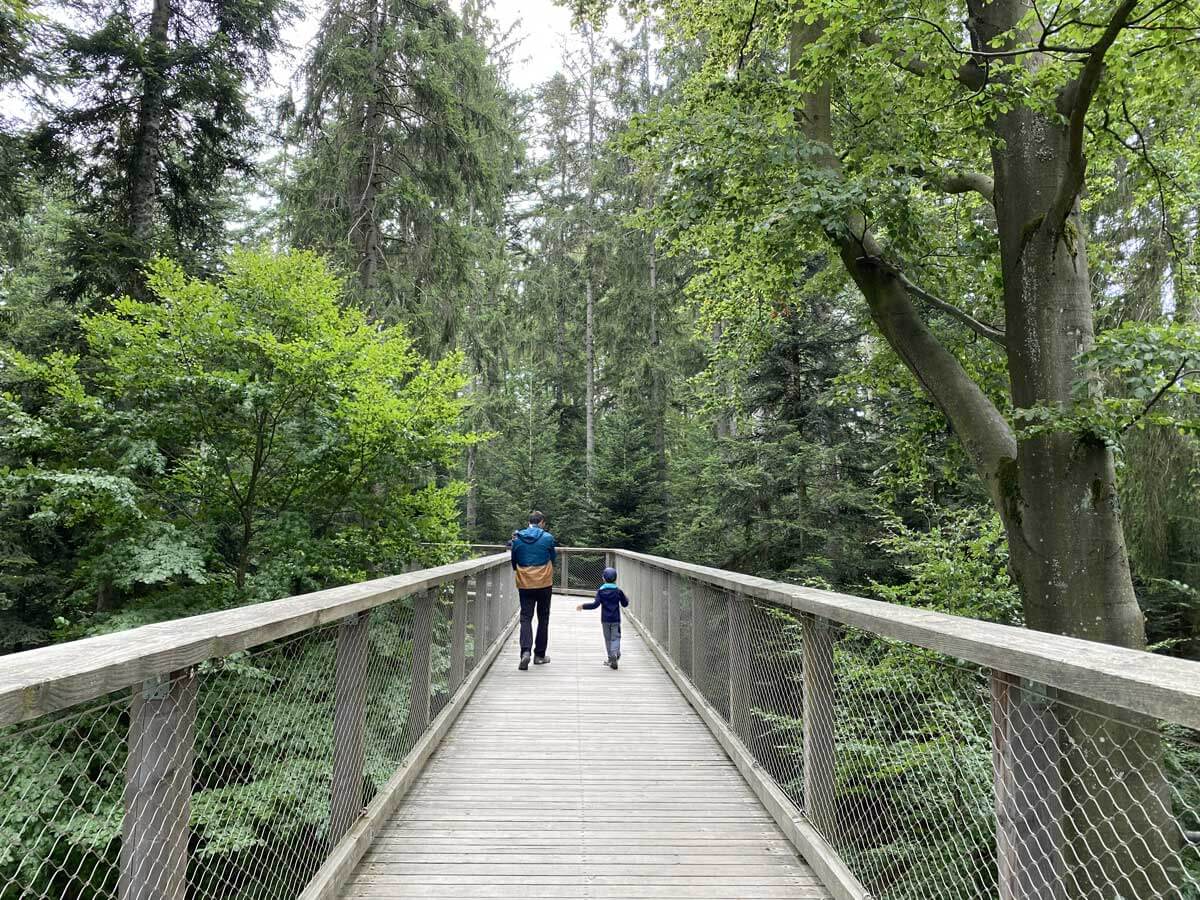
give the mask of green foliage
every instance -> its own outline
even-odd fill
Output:
[[[604,417],[597,441],[601,449],[597,465],[595,488],[596,501],[593,513],[595,521],[590,531],[596,546],[621,547],[644,552],[655,547],[662,540],[662,531],[668,515],[661,483],[656,477],[655,458],[645,450],[651,444],[645,425],[625,411],[617,410]]]
[[[157,46],[134,7],[88,1],[55,32],[20,2],[0,3],[0,80],[29,100],[28,77],[52,83],[30,129],[0,119],[0,653],[373,576],[442,556],[420,545],[458,537],[501,541],[536,506],[562,541],[632,547],[791,581],[872,593],[891,602],[1020,624],[1003,530],[943,412],[877,332],[827,241],[860,212],[899,268],[983,321],[1004,319],[995,209],[980,195],[943,193],[935,173],[988,170],[995,147],[988,123],[1019,105],[1047,111],[1076,64],[1057,56],[1028,71],[993,58],[986,85],[972,94],[952,77],[964,59],[937,30],[958,35],[963,11],[954,5],[696,0],[623,4],[634,38],[566,52],[562,73],[522,98],[506,86],[507,50],[482,0],[462,6],[362,0],[329,6],[306,62],[304,97],[264,98],[256,120],[248,99],[288,10],[283,3],[172,2],[168,47]],[[934,306],[920,311],[933,334],[1025,437],[1058,430],[1119,446],[1121,493],[1135,581],[1156,649],[1193,657],[1200,651],[1196,336],[1197,48],[1179,6],[1119,38],[1086,130],[1086,233],[1099,328],[1071,407],[1010,410],[1007,354]],[[977,673],[939,666],[933,657],[852,633],[838,642],[836,670],[847,704],[837,723],[839,792],[851,821],[842,849],[880,895],[992,894],[988,731]],[[326,634],[205,664],[193,813],[196,877],[231,877],[241,898],[275,896],[252,878],[255,860],[305,854],[301,880],[326,850],[332,648]],[[121,713],[103,708],[50,728],[0,760],[0,771],[45,771],[11,784],[0,805],[20,811],[15,830],[50,821],[31,858],[53,858],[60,871],[94,871],[93,892],[111,889],[120,812]],[[401,621],[381,614],[371,625],[367,791],[393,772],[407,716],[410,640]],[[141,108],[157,86],[164,106],[152,239],[135,241],[128,222]],[[796,127],[797,98],[834,72],[839,180]],[[36,897],[63,894],[62,885],[8,851],[14,838],[0,831],[0,878],[17,869]],[[1106,3],[1065,3],[1057,41],[1083,43]],[[262,204],[243,196],[262,132],[275,135]],[[798,622],[782,614],[763,653],[793,663],[800,654]],[[788,72],[787,35],[796,14],[827,27]],[[759,710],[786,752],[798,754],[796,717]],[[587,396],[585,283],[594,289],[595,378]],[[334,269],[308,252],[225,251],[265,237],[326,253]],[[597,410],[595,477],[586,479],[584,408]],[[435,623],[434,682],[445,687],[444,614]],[[108,757],[103,772],[76,752],[91,742]],[[1167,755],[1169,765],[1196,767],[1187,748]],[[597,19],[608,4],[584,2],[576,12]],[[147,280],[132,277],[157,249]],[[55,822],[59,807],[85,811]]]
[[[225,221],[233,215],[226,188],[229,180],[250,174],[255,146],[248,82],[265,79],[268,55],[278,47],[280,31],[293,12],[286,0],[161,0],[154,6],[167,16],[163,34],[154,33],[155,19],[128,2],[77,2],[50,45],[52,59],[44,64],[61,88],[28,138],[47,168],[71,187],[77,210],[58,242],[73,272],[68,294],[75,299],[94,303],[121,292],[141,289],[138,277],[154,251],[171,257],[191,268],[215,262],[223,251]],[[138,234],[132,221],[134,184],[142,177],[151,179],[155,211],[150,235]],[[147,152],[153,154],[154,164],[146,173],[140,168]]]
[[[1009,575],[1006,537],[998,516],[986,507],[966,506],[958,510],[930,509],[927,514],[930,521],[921,528],[912,527],[895,515],[886,516],[887,533],[879,539],[880,546],[897,559],[900,569],[908,577],[903,582],[873,585],[881,599],[973,618],[1016,625],[1021,624],[1020,599]]]
[[[425,355],[467,343],[463,332],[473,291],[488,287],[478,275],[502,253],[500,227],[505,191],[522,151],[515,136],[514,101],[501,80],[498,60],[489,59],[483,43],[489,25],[481,15],[472,16],[472,32],[447,3],[415,4],[399,0],[369,0],[331,5],[324,14],[307,66],[306,94],[292,126],[302,143],[293,178],[283,186],[283,214],[288,239],[298,245],[317,249],[357,277],[351,288],[358,303],[384,322],[403,321]]]
[[[855,402],[836,393],[837,380],[857,370],[858,360],[852,349],[861,341],[861,332],[845,324],[834,306],[814,306],[790,310],[763,331],[764,350],[753,356],[753,366],[718,369],[724,377],[697,384],[702,396],[719,403],[724,385],[738,397],[737,435],[717,438],[693,427],[672,458],[672,507],[668,551],[682,558],[788,580],[814,581],[846,588],[861,585],[870,573],[882,574],[881,568],[865,554],[876,531],[870,490],[873,436],[855,412]]]
[[[237,251],[216,280],[191,279],[174,263],[159,259],[146,279],[154,300],[117,299],[109,312],[87,315],[81,321],[87,356],[52,353],[41,361],[8,349],[9,381],[27,394],[25,403],[6,395],[2,518],[14,526],[19,553],[61,576],[59,594],[39,603],[30,593],[36,581],[17,591],[45,611],[88,626],[99,615],[124,608],[119,625],[252,599],[265,599],[391,570],[417,555],[420,541],[453,538],[454,503],[462,488],[444,475],[474,438],[461,429],[461,358],[451,353],[435,364],[420,361],[401,327],[375,328],[358,310],[341,306],[341,281],[313,254]]]

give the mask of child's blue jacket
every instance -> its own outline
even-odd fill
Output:
[[[601,608],[601,621],[605,623],[621,621],[620,608],[629,606],[629,600],[620,588],[611,583],[605,583],[598,589],[593,601],[581,607],[586,610]]]

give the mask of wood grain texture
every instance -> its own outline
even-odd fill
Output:
[[[890,638],[921,646],[962,660],[997,669],[1150,716],[1200,729],[1200,663],[1017,627],[1007,626],[754,577],[619,549],[617,557],[648,563],[708,584]]]
[[[248,606],[169,621],[0,657],[0,726],[35,718],[140,683],[148,679],[336,621],[461,576],[485,571],[507,562],[507,554],[486,557]]]
[[[333,726],[333,766],[331,794],[330,835],[336,842],[360,814],[363,806],[363,780],[365,751],[364,734],[364,719],[366,703],[367,654],[369,643],[369,612],[345,618],[339,625],[336,647],[334,719]]]
[[[452,695],[457,691],[465,676],[468,592],[466,577],[455,580],[454,586],[454,597],[451,615],[451,638],[450,667],[448,675],[448,691]]]
[[[807,817],[817,830],[831,840],[837,835],[838,820],[835,796],[836,772],[835,715],[835,678],[832,628],[827,620],[807,614],[803,617],[803,741],[804,753],[803,776],[803,798]]]
[[[715,740],[632,628],[626,628],[620,670],[607,669],[598,613],[575,613],[575,600],[556,595],[551,630],[551,664],[517,671],[518,643],[512,639],[391,820],[382,826],[342,896],[348,900],[391,897],[460,898],[695,898],[741,900],[831,897],[798,856]]]
[[[130,711],[118,897],[122,900],[186,900],[190,806],[192,787],[198,680],[194,672],[186,669],[166,678],[150,680],[133,691]]]
[[[719,713],[647,632],[643,622],[631,615],[630,620],[686,700],[693,708],[732,761],[764,808],[774,820],[784,836],[803,856],[815,874],[834,900],[870,900],[871,896],[859,882],[835,850],[801,813],[764,770],[753,755],[741,742]]]
[[[505,644],[499,640],[481,654],[463,684],[434,719],[430,727],[406,756],[397,770],[380,789],[347,833],[326,857],[319,870],[305,887],[298,900],[333,900],[338,897],[365,853],[422,772],[427,761],[452,727]],[[503,635],[507,636],[516,625],[515,615],[504,626]]]
[[[666,599],[668,615],[667,638],[668,649],[672,659],[679,660],[681,655],[682,640],[680,606],[681,599],[680,592],[680,578],[672,573],[666,573],[667,583],[667,594]]]
[[[434,608],[436,597],[434,590],[418,593],[413,601],[411,671],[409,709],[406,726],[411,740],[415,741],[428,727],[430,715],[431,657],[431,647],[434,636],[433,631]]]
[[[481,656],[485,653],[485,648],[491,643],[488,639],[488,624],[485,577],[481,574],[474,577],[474,597],[472,605],[473,636],[474,656],[476,664]]]

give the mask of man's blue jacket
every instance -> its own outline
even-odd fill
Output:
[[[556,558],[556,543],[552,534],[535,525],[530,526],[514,535],[511,546],[511,556],[512,568],[517,573],[516,578],[517,586],[521,588],[535,588],[550,587],[553,582],[553,563]]]

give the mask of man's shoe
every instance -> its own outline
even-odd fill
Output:
[[[521,654],[520,662],[518,666],[519,670],[524,671],[528,669],[530,661],[530,654],[527,652]]]
[[[538,656],[533,658],[534,665],[543,665],[548,664],[550,660],[548,656]]]
[[[618,662],[616,658],[612,658],[609,664],[613,670],[618,670]]]

